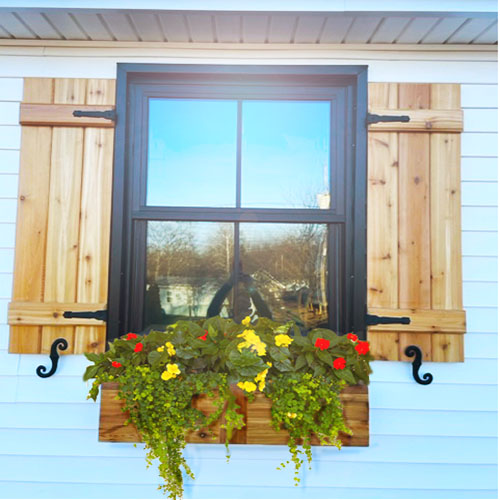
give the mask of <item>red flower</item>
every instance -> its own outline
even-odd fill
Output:
[[[363,355],[367,354],[369,351],[369,342],[361,341],[355,346],[355,350],[359,353],[357,354]]]
[[[326,339],[322,338],[318,338],[315,343],[315,347],[319,348],[322,351],[326,349],[330,346],[330,341]]]
[[[115,369],[116,368],[122,367],[122,364],[120,362],[114,361],[113,360],[112,365]]]
[[[143,349],[143,344],[140,342],[139,342],[135,345],[134,350],[136,352],[141,352]]]
[[[205,334],[201,336],[197,337],[199,339],[205,341],[207,340],[208,331],[206,330],[205,329]]]
[[[357,335],[356,335],[352,333],[348,333],[347,335],[347,339],[348,339],[354,342],[358,341],[358,339]]]
[[[126,337],[126,340],[136,339],[138,337],[137,334],[133,333],[128,333]]]
[[[333,367],[337,370],[342,370],[344,369],[346,365],[346,361],[344,358],[340,357],[338,358],[336,358],[333,363]]]

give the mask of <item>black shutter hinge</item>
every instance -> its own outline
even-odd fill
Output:
[[[365,318],[365,322],[366,326],[371,326],[381,324],[410,324],[412,320],[408,317],[391,317],[381,316],[366,314]]]
[[[115,108],[109,110],[99,111],[95,111],[77,110],[73,111],[73,116],[78,117],[89,117],[102,118],[110,120],[116,123],[117,116]]]
[[[96,311],[66,311],[63,313],[63,317],[68,319],[73,318],[77,318],[94,319],[106,322],[108,317],[108,310],[98,310]]]
[[[366,124],[367,126],[371,124],[382,122],[409,122],[411,118],[407,115],[381,115],[368,113],[366,117]]]

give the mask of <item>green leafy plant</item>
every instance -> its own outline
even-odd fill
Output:
[[[295,482],[299,482],[298,474],[304,457],[311,463],[311,439],[315,436],[321,444],[340,446],[339,432],[351,433],[345,424],[339,395],[344,385],[368,384],[371,358],[368,342],[359,341],[355,335],[338,336],[328,329],[315,329],[303,336],[293,321],[283,325],[261,317],[254,325],[248,316],[240,325],[228,319],[217,317],[197,322],[181,321],[167,327],[165,331],[153,331],[144,336],[131,333],[110,343],[108,352],[100,354],[85,354],[92,363],[85,371],[84,380],[94,379],[88,396],[96,401],[101,383],[113,381],[119,384],[118,397],[124,401],[123,410],[131,414],[128,422],[135,425],[145,442],[148,465],[156,458],[160,459],[159,472],[164,482],[160,487],[174,499],[183,495],[183,470],[190,478],[194,476],[183,456],[186,432],[206,428],[222,417],[226,435],[226,450],[234,430],[244,427],[244,421],[231,388],[233,384],[243,390],[251,401],[258,390],[272,400],[271,421],[275,429],[285,429],[290,434],[288,444],[295,469]],[[194,397],[203,394],[212,398],[214,410],[208,416],[193,406]]]

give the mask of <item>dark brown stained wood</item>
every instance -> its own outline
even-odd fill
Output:
[[[235,444],[286,444],[288,440],[288,434],[284,431],[276,431],[271,426],[271,401],[262,394],[257,393],[253,402],[248,402],[241,390],[234,388],[238,402],[245,417],[246,427],[234,433],[230,443]],[[133,425],[124,425],[128,415],[122,411],[123,403],[116,399],[118,392],[118,383],[105,383],[101,388],[101,408],[99,430],[99,441],[116,442],[141,442],[140,436]],[[345,387],[341,394],[347,426],[353,431],[353,436],[342,435],[342,442],[344,446],[369,446],[369,413],[368,390],[366,386]],[[220,422],[216,422],[208,429],[204,429],[196,433],[188,433],[186,440],[191,443],[225,443],[225,433],[219,429]],[[196,408],[207,413],[213,411],[213,406],[209,398],[205,396],[199,396],[194,403]],[[313,440],[313,444],[319,444],[318,440]]]
[[[77,110],[88,111],[105,111],[110,109],[114,109],[114,106],[108,105],[61,104],[43,104],[21,103],[20,110],[20,124],[26,126],[53,126],[76,127],[85,127],[114,128],[115,124],[112,120],[96,117],[77,117],[73,116],[73,111]]]

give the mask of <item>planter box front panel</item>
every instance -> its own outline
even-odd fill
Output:
[[[245,416],[246,426],[242,429],[234,432],[230,444],[252,444],[285,445],[288,440],[288,433],[284,431],[275,431],[271,426],[271,401],[262,394],[258,392],[253,402],[248,401],[241,390],[233,388],[242,412]],[[141,438],[134,425],[123,425],[128,417],[128,413],[122,411],[123,402],[117,399],[118,391],[118,383],[107,383],[102,385],[101,409],[99,431],[99,441],[114,442],[142,442]],[[343,446],[369,446],[369,417],[368,388],[364,386],[345,387],[341,394],[347,426],[354,432],[352,436],[341,434]],[[221,421],[217,421],[208,428],[195,432],[187,433],[187,443],[225,443],[225,430],[220,428]],[[206,413],[212,412],[214,408],[209,397],[199,395],[194,403],[196,408]],[[319,444],[318,440],[313,440],[313,444]]]

